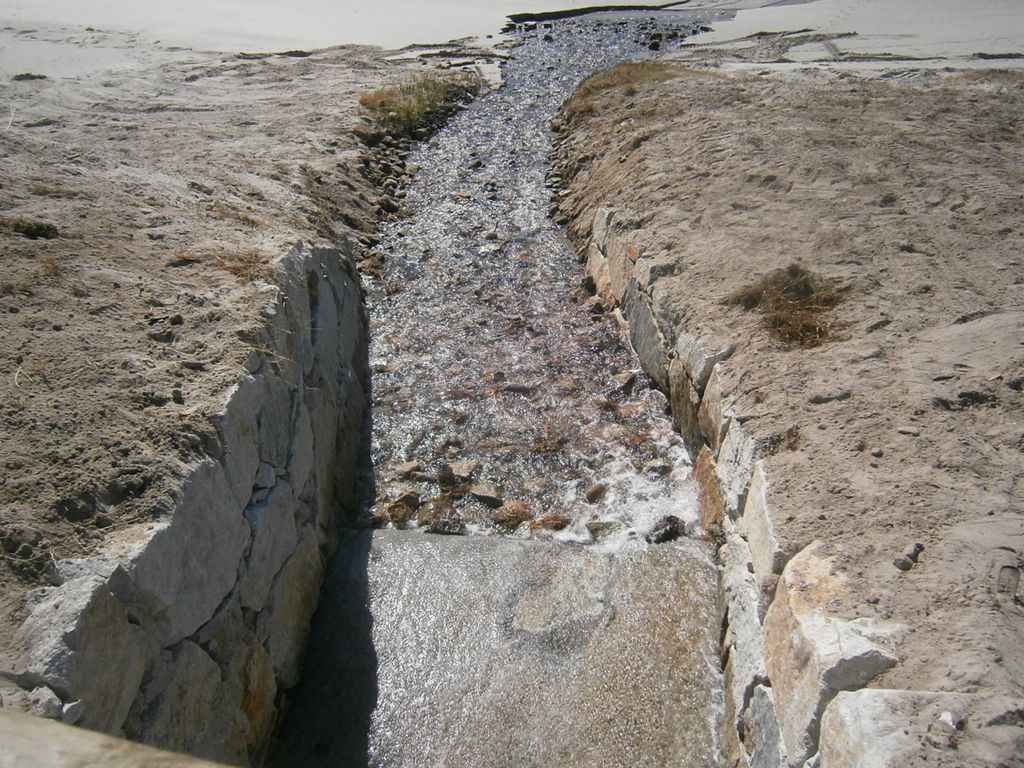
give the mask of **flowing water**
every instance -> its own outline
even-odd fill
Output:
[[[658,546],[644,540],[661,518],[674,514],[692,531],[697,513],[688,457],[666,414],[664,396],[652,390],[612,318],[588,310],[580,263],[548,216],[551,191],[544,185],[551,140],[550,120],[584,75],[616,61],[645,55],[653,32],[665,42],[695,20],[680,13],[647,18],[615,14],[560,21],[527,34],[504,67],[504,86],[473,104],[408,159],[420,169],[405,193],[407,215],[383,227],[380,246],[387,273],[369,283],[373,385],[373,456],[378,510],[397,509],[392,500],[411,492],[443,511],[444,527],[468,534],[443,537],[416,529],[415,517],[384,530],[347,533],[331,566],[305,667],[282,733],[277,765],[390,766],[715,765],[718,703],[716,576],[710,545],[688,536]],[[525,523],[513,531],[494,524],[497,505],[537,516],[556,514],[544,526]]]
[[[373,401],[373,456],[381,493],[393,498],[411,484],[388,480],[402,462],[418,461],[427,475],[451,460],[479,460],[481,478],[500,486],[504,498],[526,501],[534,511],[557,511],[576,521],[555,538],[590,542],[586,523],[604,522],[613,539],[645,532],[665,513],[694,518],[688,456],[664,414],[664,398],[649,389],[614,321],[586,311],[580,263],[548,216],[551,191],[544,185],[552,134],[548,123],[582,76],[607,63],[648,51],[642,22],[612,19],[603,22],[563,21],[529,36],[504,69],[505,86],[471,106],[410,159],[421,168],[407,192],[406,206],[412,215],[384,227],[380,249],[387,257],[388,273],[371,287],[371,363],[375,369]],[[487,508],[467,495],[454,503],[477,530],[487,528]],[[609,487],[599,504],[587,504],[584,490],[597,482]],[[433,488],[412,485],[429,497]]]

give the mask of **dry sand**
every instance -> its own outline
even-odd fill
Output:
[[[6,107],[0,130],[0,246],[4,267],[0,282],[0,584],[0,648],[5,647],[24,590],[45,581],[53,560],[86,554],[114,531],[154,519],[168,510],[182,467],[216,439],[212,423],[228,388],[244,371],[272,275],[271,262],[301,237],[325,244],[373,230],[377,192],[361,174],[361,148],[348,130],[356,119],[358,93],[398,74],[376,48],[331,49],[308,57],[241,58],[135,46],[133,36],[84,32],[61,43],[69,49],[100,44],[124,57],[120,66],[78,76],[0,83],[0,102]],[[55,225],[60,237],[31,240],[11,229],[18,220]]]

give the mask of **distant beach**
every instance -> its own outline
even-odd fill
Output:
[[[118,31],[140,31],[162,43],[204,50],[276,51],[297,48],[321,48],[342,44],[369,44],[389,48],[498,34],[510,13],[536,12],[604,5],[628,5],[630,0],[478,0],[469,4],[460,0],[374,0],[303,0],[286,4],[273,0],[186,0],[172,5],[147,1],[118,0],[77,2],[73,0],[3,0],[0,4],[0,18],[5,26],[61,25],[90,26]]]

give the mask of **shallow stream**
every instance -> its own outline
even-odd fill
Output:
[[[615,541],[646,532],[666,512],[693,519],[692,490],[688,481],[689,460],[664,411],[664,397],[652,390],[612,318],[588,312],[579,261],[548,216],[551,192],[544,182],[553,138],[548,123],[583,76],[614,61],[647,53],[654,22],[608,15],[604,20],[564,20],[527,34],[503,70],[505,86],[475,103],[409,159],[419,169],[404,201],[410,215],[384,227],[380,247],[388,268],[382,279],[370,285],[371,361],[373,368],[373,455],[379,497],[394,498],[413,488],[426,499],[436,494],[436,486],[396,478],[405,462],[419,462],[422,476],[434,476],[446,461],[480,461],[475,478],[497,485],[503,499],[525,501],[532,512],[555,511],[575,521],[555,538],[589,543],[592,529]],[[489,531],[487,506],[468,494],[452,501],[473,530]],[[598,503],[587,503],[585,489],[596,484],[608,486]]]
[[[504,86],[474,103],[408,158],[417,173],[405,192],[406,215],[384,226],[379,246],[387,271],[368,283],[373,377],[373,455],[376,509],[394,521],[386,530],[349,532],[329,570],[301,684],[295,689],[276,764],[406,766],[715,765],[720,680],[717,660],[716,573],[710,544],[687,536],[659,545],[645,540],[659,521],[673,514],[692,532],[697,512],[688,456],[666,413],[664,396],[651,388],[614,320],[587,305],[579,261],[548,214],[552,194],[544,181],[551,150],[550,120],[583,76],[614,62],[649,55],[651,42],[672,46],[697,19],[675,12],[653,18],[602,13],[527,30],[503,70]],[[416,513],[405,519],[395,501],[404,495],[413,505],[431,502],[420,526],[466,534],[442,537],[416,528]],[[509,527],[508,511],[535,519]]]

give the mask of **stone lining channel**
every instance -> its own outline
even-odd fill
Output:
[[[667,415],[667,399],[651,385],[615,322],[583,289],[581,266],[548,213],[552,195],[545,182],[551,150],[550,121],[584,75],[622,59],[638,58],[681,39],[698,20],[693,14],[597,14],[521,30],[523,40],[504,67],[504,86],[473,104],[408,159],[418,173],[405,192],[406,215],[384,226],[379,247],[386,269],[370,286],[374,487],[365,501],[380,529],[348,531],[328,571],[304,666],[280,735],[275,765],[717,765],[721,686],[718,652],[718,587],[713,545],[700,537],[690,460]]]

